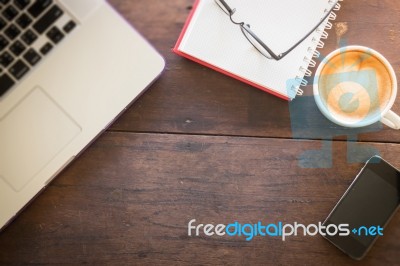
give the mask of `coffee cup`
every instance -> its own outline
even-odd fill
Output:
[[[314,96],[317,105],[322,114],[331,121],[341,126],[353,128],[368,126],[380,121],[384,124],[394,129],[400,129],[400,117],[391,110],[395,102],[397,94],[397,79],[393,68],[386,58],[375,50],[361,46],[348,46],[331,52],[321,63],[316,71],[313,88]]]

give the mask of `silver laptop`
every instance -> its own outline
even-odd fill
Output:
[[[161,72],[165,65],[162,57],[126,22],[103,0],[0,0],[0,230],[39,192],[128,106],[136,99]]]

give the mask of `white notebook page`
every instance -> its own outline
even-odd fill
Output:
[[[270,60],[261,55],[247,40],[242,33],[239,26],[234,24],[230,21],[229,16],[220,9],[214,0],[201,0],[183,38],[178,50],[219,68],[290,98],[294,98],[296,92],[288,93],[287,83],[298,76],[302,79],[305,74],[299,71],[300,67],[307,69],[309,63],[304,61],[305,57],[311,58],[321,34],[316,32],[280,61]],[[251,25],[252,29],[262,41],[266,44],[277,54],[284,52],[310,31],[325,15],[324,11],[330,9],[329,0],[249,0],[245,1],[235,0],[226,0],[232,8],[236,8],[234,19]],[[325,27],[326,21],[320,26],[321,30]],[[312,41],[313,37],[316,41]]]

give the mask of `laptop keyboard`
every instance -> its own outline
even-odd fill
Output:
[[[76,22],[58,5],[52,0],[0,0],[0,98],[21,80],[57,45],[75,28]]]

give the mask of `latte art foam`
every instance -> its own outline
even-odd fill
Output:
[[[380,61],[377,57],[364,51],[351,50],[345,51],[331,58],[322,69],[319,79],[318,88],[319,86],[319,93],[323,103],[327,108],[333,117],[346,123],[356,123],[369,117],[379,115],[389,103],[392,93],[393,86],[390,72],[384,63]]]

